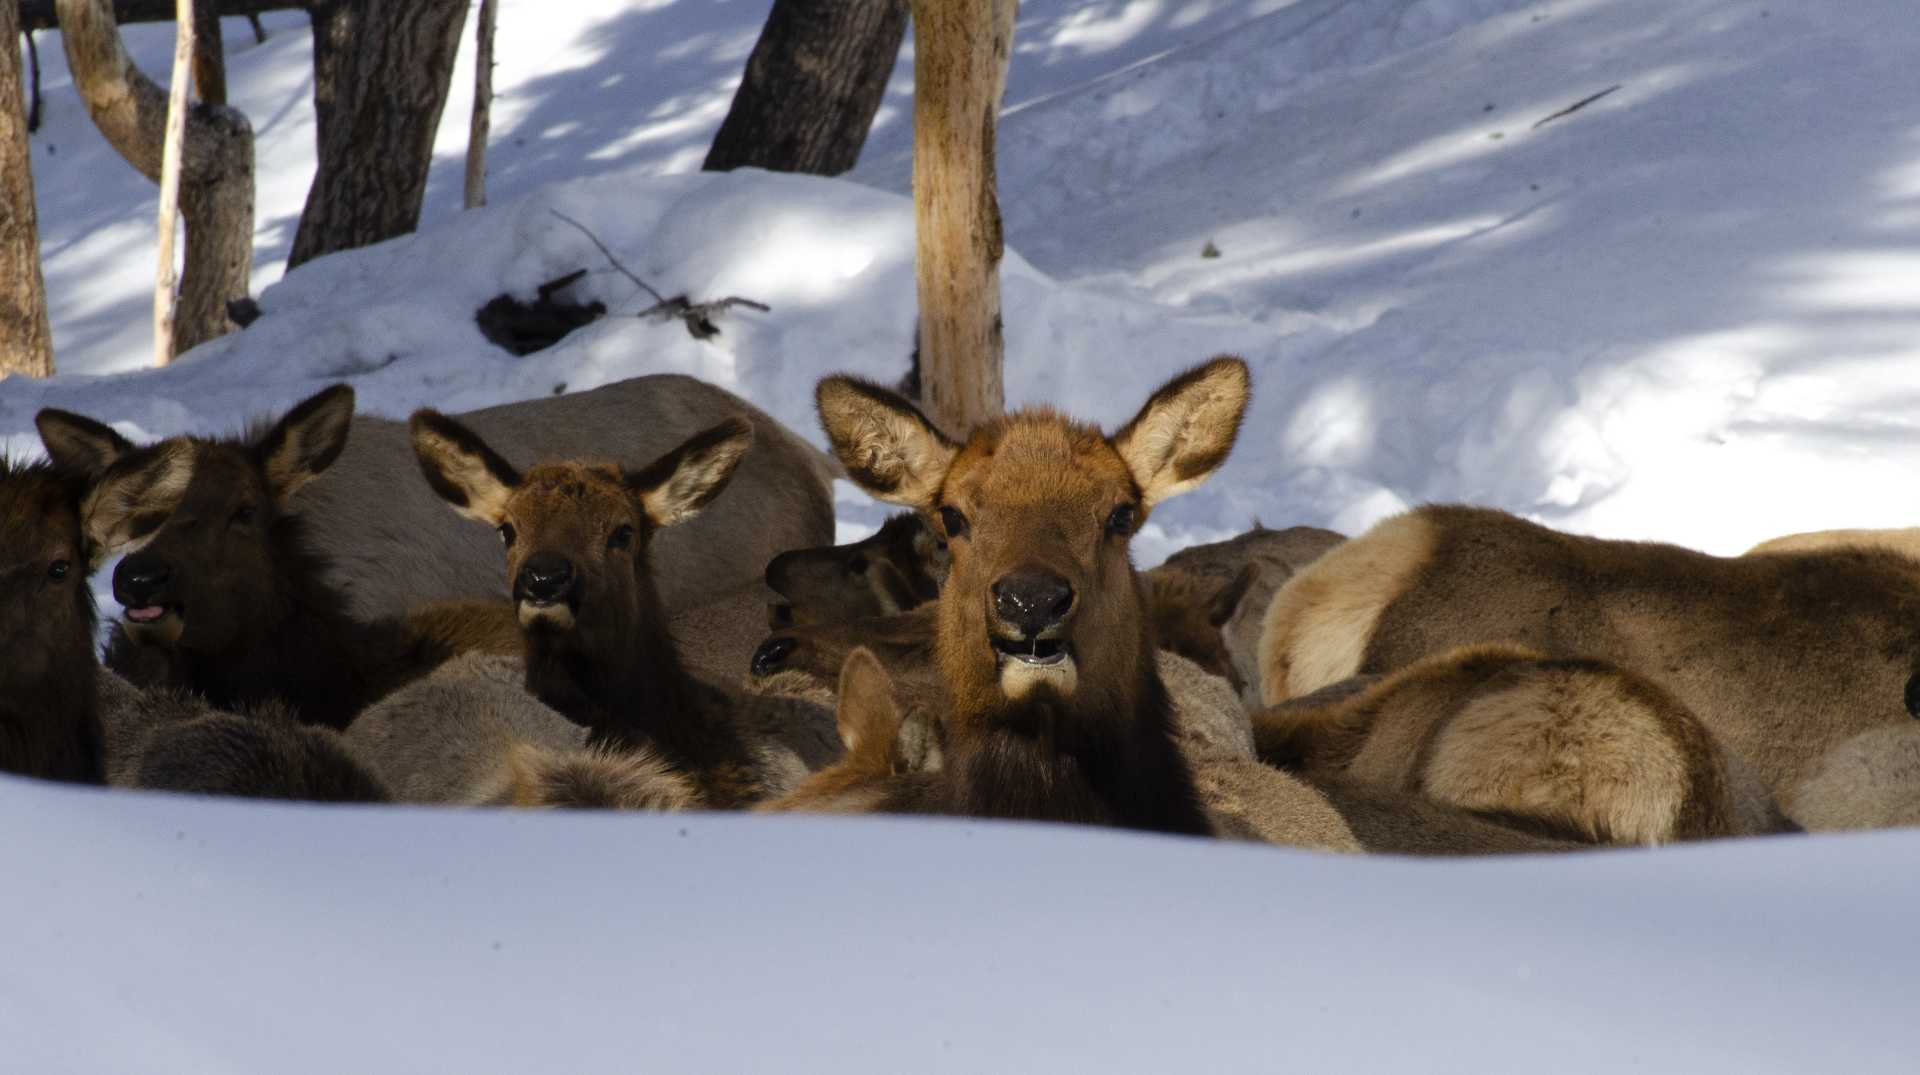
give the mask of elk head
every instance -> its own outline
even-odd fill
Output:
[[[949,565],[946,542],[915,512],[901,512],[889,518],[873,536],[848,544],[788,551],[774,558],[766,569],[765,582],[785,600],[773,607],[770,624],[773,628],[842,622],[901,613],[937,599]]]
[[[750,424],[733,418],[695,435],[642,470],[628,471],[612,464],[569,462],[539,464],[521,473],[465,426],[432,410],[420,410],[410,418],[413,445],[428,483],[460,513],[497,528],[505,549],[511,593],[522,627],[532,636],[569,636],[593,653],[620,654],[646,631],[664,632],[665,618],[651,573],[649,547],[655,531],[691,518],[723,490],[754,439]]]
[[[914,507],[936,522],[949,543],[951,569],[940,599],[936,655],[959,720],[1014,721],[1028,699],[1050,700],[1080,712],[1127,711],[1154,670],[1152,626],[1128,550],[1131,538],[1157,503],[1198,485],[1223,463],[1233,443],[1249,394],[1249,372],[1239,359],[1222,357],[1182,374],[1156,392],[1133,420],[1112,436],[1047,409],[1028,409],[983,423],[962,444],[946,437],[911,404],[887,389],[845,377],[828,378],[816,390],[821,420],[835,451],[853,480],[879,499]]]
[[[346,446],[355,398],[350,386],[335,385],[302,402],[260,435],[216,440],[181,436],[136,449],[102,422],[47,408],[35,420],[54,461],[98,476],[84,503],[83,518],[87,539],[106,553],[127,552],[112,576],[114,597],[126,608],[125,629],[135,640],[213,653],[239,646],[275,625],[288,613],[297,573],[311,572],[287,509],[291,496],[334,462]]]
[[[93,565],[92,549],[83,532],[79,509],[85,489],[84,478],[45,465],[15,464],[0,457],[0,655],[0,707],[20,692],[49,683],[61,692],[80,691],[82,683],[91,684],[96,613],[87,578]]]

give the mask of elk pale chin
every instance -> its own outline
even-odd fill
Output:
[[[575,616],[572,608],[567,602],[539,603],[523,599],[517,602],[518,621],[523,628],[539,628],[547,630],[564,631],[571,630],[575,624]]]
[[[1059,637],[1052,634],[1031,639],[1017,640],[996,638],[992,644],[998,664],[998,676],[1001,690],[1011,700],[1021,700],[1037,689],[1046,688],[1062,698],[1072,697],[1078,682],[1078,667],[1069,645]]]

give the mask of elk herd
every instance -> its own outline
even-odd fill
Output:
[[[921,814],[1081,823],[1355,852],[1457,853],[1555,850],[1791,831],[1920,824],[1920,541],[1901,531],[1794,535],[1737,557],[1564,534],[1487,508],[1424,506],[1352,538],[1309,527],[1252,531],[1136,571],[1129,543],[1159,503],[1204,483],[1229,457],[1252,391],[1246,364],[1223,356],[1177,376],[1113,434],[1045,408],[1022,409],[953,438],[897,393],[847,376],[822,380],[815,397],[830,457],[737,396],[684,376],[642,376],[592,391],[452,415],[422,409],[406,423],[356,415],[353,389],[335,385],[244,434],[134,445],[101,421],[49,408],[35,420],[50,461],[0,466],[0,771],[70,782],[259,798],[481,806]],[[864,541],[834,546],[831,482],[841,476],[903,510]],[[102,652],[89,576],[116,555],[111,592],[123,609]]]

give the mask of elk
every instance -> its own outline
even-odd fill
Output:
[[[891,679],[879,660],[867,648],[855,648],[848,656],[838,678],[835,713],[837,728],[846,752],[839,760],[815,772],[785,795],[758,805],[754,809],[768,812],[875,813],[890,802],[934,807],[937,782],[930,774],[935,768],[916,758],[902,740],[903,714],[894,694]]]
[[[73,782],[98,783],[105,779],[94,646],[95,604],[86,580],[96,549],[85,535],[80,515],[87,482],[74,472],[42,464],[21,464],[0,457],[0,655],[0,771]]]
[[[1920,724],[1879,726],[1841,742],[1814,765],[1793,796],[1792,820],[1810,830],[1904,827],[1920,826]]]
[[[937,599],[948,568],[947,545],[916,512],[899,512],[888,518],[874,535],[855,543],[785,551],[767,564],[765,582],[782,599],[770,612],[772,628],[828,622],[841,622],[903,613]]]
[[[1920,704],[1920,563],[1892,552],[1860,548],[1719,558],[1672,546],[1574,537],[1489,509],[1434,505],[1395,517],[1329,552],[1279,590],[1267,612],[1261,649],[1263,691],[1269,704],[1305,694],[1358,673],[1390,673],[1457,646],[1502,641],[1528,646],[1552,657],[1588,657],[1609,662],[1658,683],[1757,774],[1790,815],[1797,778],[1837,743],[1872,727],[1909,723]]]
[[[524,635],[527,691],[591,733],[590,743],[630,750],[650,748],[694,779],[704,806],[734,808],[764,797],[832,754],[829,740],[796,749],[803,772],[774,760],[768,740],[810,734],[789,700],[767,699],[775,711],[743,705],[741,696],[689,675],[676,649],[657,590],[650,552],[655,533],[693,518],[724,489],[753,441],[753,428],[735,417],[694,435],[639,471],[604,463],[547,462],[519,471],[469,428],[437,412],[422,409],[410,420],[419,464],[430,485],[457,511],[496,527],[504,546],[512,598]]]
[[[306,536],[304,520],[290,511],[291,498],[340,457],[353,416],[354,390],[339,384],[303,401],[262,432],[230,438],[174,437],[137,449],[106,424],[52,408],[40,412],[35,421],[52,458],[98,474],[82,511],[88,539],[106,550],[130,549],[113,572],[113,595],[127,610],[109,640],[106,663],[140,687],[168,686],[192,690],[223,710],[283,700],[306,721],[339,729],[368,704],[439,663],[461,646],[507,646],[516,643],[505,611],[476,607],[464,616],[431,609],[418,626],[396,618],[367,622],[354,619]]]
[[[663,608],[673,617],[761,580],[768,560],[782,551],[832,542],[834,531],[831,460],[772,417],[732,393],[685,375],[659,374],[626,379],[589,390],[548,396],[544,382],[527,384],[540,397],[452,415],[455,419],[509,458],[543,459],[598,458],[638,469],[696,433],[732,417],[752,425],[754,441],[731,483],[733,493],[696,517],[659,535],[652,554]],[[292,504],[351,615],[362,620],[397,617],[434,603],[497,600],[508,588],[493,530],[452,513],[420,474],[407,423],[365,415],[355,418],[343,452]]]
[[[1262,760],[1326,781],[1339,778],[1491,816],[1522,820],[1585,842],[1646,845],[1780,830],[1784,826],[1767,793],[1685,707],[1659,686],[1620,668],[1592,659],[1553,658],[1517,645],[1481,645],[1454,650],[1410,665],[1384,680],[1336,698],[1309,696],[1254,715],[1255,741]]]
[[[1747,551],[1744,555],[1811,551],[1840,548],[1880,548],[1912,557],[1920,557],[1920,528],[1887,528],[1883,529],[1837,529],[1790,534],[1763,541]]]
[[[886,388],[847,377],[828,377],[815,391],[823,427],[849,477],[871,494],[939,520],[952,565],[939,602],[934,650],[947,708],[942,715],[945,760],[938,787],[941,811],[971,816],[1081,822],[1189,834],[1210,832],[1190,775],[1172,738],[1172,706],[1154,660],[1155,644],[1142,586],[1128,555],[1131,538],[1156,504],[1200,484],[1223,463],[1234,441],[1250,392],[1245,363],[1224,356],[1184,373],[1155,392],[1135,418],[1111,437],[1048,409],[1027,409],[980,424],[962,443],[950,439],[909,402]]]

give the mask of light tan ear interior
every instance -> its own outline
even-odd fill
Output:
[[[1139,414],[1113,438],[1113,444],[1133,473],[1148,506],[1199,486],[1224,462],[1233,445],[1250,395],[1250,379],[1245,362],[1225,355],[1185,373],[1157,391]]]
[[[133,521],[140,516],[172,514],[187,490],[193,476],[196,453],[193,442],[182,438],[157,445],[144,465],[105,477],[91,488],[82,506],[82,523],[96,559],[95,566],[107,556],[132,551],[137,544],[132,533]]]
[[[356,394],[342,386],[336,386],[297,405],[267,437],[271,447],[261,461],[268,485],[278,503],[284,506],[298,490],[324,472],[344,450],[353,418]]]
[[[754,437],[751,425],[738,423],[721,436],[706,441],[707,434],[696,435],[685,447],[685,451],[672,471],[664,480],[640,492],[642,507],[657,526],[669,526],[684,522],[693,517],[724,489],[752,444]]]
[[[416,425],[411,432],[414,450],[423,467],[430,470],[429,481],[456,512],[497,527],[506,520],[506,511],[513,489],[496,475],[483,457],[429,425]]]
[[[841,670],[836,708],[836,720],[842,740],[849,754],[886,764],[901,721],[901,715],[893,694],[891,678],[871,651],[858,646],[847,657]]]
[[[844,378],[830,378],[819,385],[817,400],[823,427],[850,479],[880,500],[930,511],[958,448],[903,402],[871,393]]]

